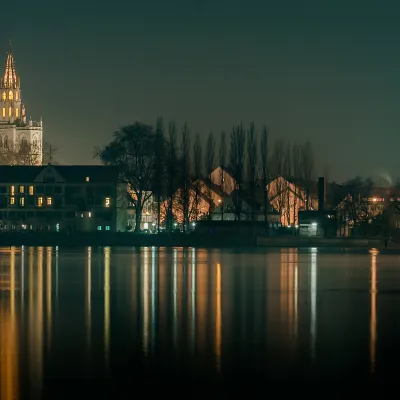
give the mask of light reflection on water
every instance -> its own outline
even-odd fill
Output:
[[[399,292],[400,272],[392,270],[398,259],[373,252],[369,255],[320,254],[316,248],[300,252],[296,249],[275,250],[267,254],[259,250],[244,252],[225,250],[144,248],[140,249],[88,248],[69,251],[48,247],[11,247],[0,250],[0,399],[17,399],[27,393],[33,398],[40,398],[54,379],[70,379],[71,371],[82,381],[95,377],[108,377],[109,382],[117,375],[139,374],[144,379],[183,381],[200,379],[210,382],[226,379],[284,379],[308,371],[309,380],[331,374],[336,363],[348,361],[350,367],[366,380],[365,366],[373,376],[379,373],[379,346],[384,346],[385,331],[381,331],[378,342],[379,287]],[[399,303],[393,291],[390,302],[385,305],[391,309]],[[353,353],[351,357],[346,353],[350,347]],[[383,278],[389,270],[389,279]]]

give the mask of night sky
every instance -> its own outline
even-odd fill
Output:
[[[180,127],[186,119],[192,132],[229,131],[234,123],[255,121],[259,128],[265,121],[273,138],[282,137],[301,142],[309,138],[314,144],[319,175],[328,170],[330,179],[344,180],[355,175],[390,176],[393,181],[400,177],[398,157],[400,146],[400,5],[394,1],[304,1],[208,0],[78,1],[22,0],[3,8],[0,49],[4,63],[9,39],[12,40],[17,70],[20,76],[27,115],[37,120],[43,115],[45,137],[59,149],[57,158],[61,163],[76,164],[96,163],[92,156],[94,146],[106,144],[115,128],[137,120],[153,124],[160,114],[165,120],[176,119]]]

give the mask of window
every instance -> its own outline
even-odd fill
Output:
[[[17,100],[19,100],[19,95],[18,91],[16,91],[15,98]]]
[[[24,207],[25,203],[24,199],[25,201],[25,198],[24,197],[20,197],[19,202],[21,207]]]
[[[106,231],[110,231],[110,227],[108,224],[105,228]]]
[[[19,186],[19,193],[23,194],[24,192],[24,188],[25,190],[24,186]]]
[[[6,110],[3,106],[2,113],[2,117],[5,118],[6,116]]]
[[[97,230],[100,231],[102,230],[102,226],[97,226]]]
[[[43,197],[38,197],[37,202],[38,207],[42,207],[43,205]]]
[[[15,110],[15,114],[16,118],[19,118],[19,108],[16,108]]]
[[[90,181],[90,177],[87,176],[86,178],[86,182],[89,182]]]
[[[52,205],[52,198],[51,197],[47,197],[47,205],[50,206]]]
[[[10,186],[10,193],[13,197],[15,194],[15,186]]]
[[[90,211],[88,214],[88,215],[90,219],[92,215]]]
[[[6,92],[3,92],[2,95],[2,100],[5,101],[6,99]]]
[[[9,107],[9,117],[13,116],[12,115],[12,107]]]
[[[110,207],[110,198],[108,197],[106,197],[105,202],[105,207]]]
[[[10,89],[9,94],[8,96],[9,100],[13,100],[13,96],[14,98],[13,93]]]
[[[15,204],[15,197],[10,197],[10,204],[13,205]]]
[[[33,195],[34,193],[34,186],[29,186],[29,195]]]

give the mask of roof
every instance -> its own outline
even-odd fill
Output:
[[[86,177],[89,177],[89,181],[92,183],[116,183],[118,180],[118,168],[111,166],[76,165],[49,165],[42,166],[16,166],[0,165],[0,183],[27,183],[34,182],[44,170],[54,171],[60,176],[62,180],[68,183],[81,183],[86,181]]]
[[[16,74],[14,58],[11,50],[11,46],[10,44],[10,49],[7,54],[4,76],[4,77],[2,81],[2,85],[0,85],[4,88],[10,89],[14,89],[18,87],[17,75]]]

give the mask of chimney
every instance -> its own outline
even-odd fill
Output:
[[[319,177],[318,180],[318,211],[323,212],[325,207],[325,181],[324,177]]]

